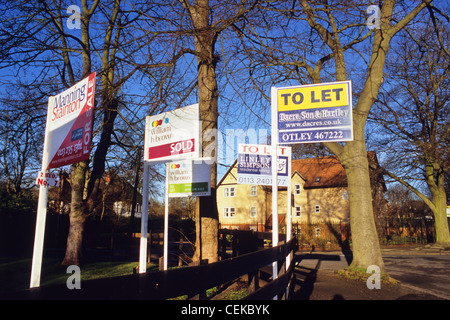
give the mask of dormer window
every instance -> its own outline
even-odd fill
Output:
[[[319,182],[321,179],[321,177],[317,177],[315,180],[315,182]]]

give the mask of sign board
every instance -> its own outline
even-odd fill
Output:
[[[237,177],[237,184],[246,184],[265,185],[272,186],[272,170],[271,161],[272,157],[271,153],[272,147],[268,145],[239,144],[238,148]],[[291,163],[291,147],[278,146],[278,153],[277,169],[278,175],[278,186],[288,186],[290,183],[290,175],[289,175]]]
[[[199,108],[198,104],[189,106],[153,116],[146,116],[146,122],[144,148],[145,152],[144,157],[144,161],[151,162],[161,163],[178,159],[195,158],[199,158],[201,149],[200,138],[201,128],[199,118]]]
[[[49,186],[54,187],[59,186],[59,178],[57,174],[56,173],[52,173],[40,171],[36,180],[36,184],[38,185]]]
[[[168,184],[168,196],[171,197],[204,196],[211,196],[211,171],[210,158],[199,158],[201,159],[176,161],[167,164]]]
[[[352,105],[352,100],[351,81],[340,82],[326,83],[280,88],[275,88],[276,92],[275,99],[272,103],[272,108],[276,108],[276,123],[271,124],[277,126],[278,132],[278,143],[285,144],[349,141],[353,140]]]
[[[57,186],[58,182],[56,174],[48,173],[47,170],[51,168],[55,168],[89,159],[92,136],[92,127],[95,87],[95,78],[96,74],[95,72],[65,91],[55,96],[49,98],[44,146],[41,171],[39,172],[36,182],[39,186],[39,193],[36,222],[36,226],[31,271],[30,284],[30,288],[39,287],[41,274],[46,218],[49,186]]]
[[[46,140],[49,164],[45,169],[55,168],[89,159],[92,135],[92,125],[95,89],[95,78],[96,74],[95,72],[65,91],[55,96],[49,98],[46,131]]]

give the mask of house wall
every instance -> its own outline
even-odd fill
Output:
[[[267,221],[271,217],[272,209],[272,195],[270,187],[256,186],[241,184],[236,184],[237,168],[233,167],[223,179],[218,187],[217,202],[219,213],[219,221],[222,228],[245,230],[253,229],[259,231],[265,231],[265,225]],[[291,211],[293,224],[316,223],[322,223],[326,222],[335,223],[347,223],[349,219],[349,208],[347,192],[347,188],[328,188],[304,189],[305,180],[297,173],[294,173],[291,182]],[[280,217],[285,217],[287,210],[287,191],[286,189],[278,191],[278,213]],[[251,207],[254,207],[256,211],[256,216],[251,216]],[[296,185],[300,185],[300,194],[296,194]],[[300,217],[297,216],[296,207],[300,207]],[[279,229],[282,230],[286,222],[283,222]],[[256,189],[256,195],[251,193],[252,187],[255,192]],[[234,215],[232,216],[230,212],[234,207]],[[319,212],[316,212],[316,206],[319,206]]]
[[[252,229],[257,231],[261,231],[261,226],[265,223],[267,216],[266,199],[267,195],[262,186],[253,186],[253,194],[252,191],[252,186],[250,185],[237,184],[236,179],[237,169],[233,168],[229,174],[225,178],[219,186],[217,190],[217,201],[219,216],[219,221],[224,228],[245,230]],[[256,211],[256,216],[251,216],[251,209],[253,206]],[[234,208],[234,216],[231,212],[231,208]]]

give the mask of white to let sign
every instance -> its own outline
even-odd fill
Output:
[[[47,113],[46,143],[49,164],[45,169],[55,168],[89,159],[92,135],[92,123],[94,102],[95,86],[95,78],[96,74],[95,72],[65,91],[55,96],[49,98],[48,115]]]
[[[148,162],[153,162],[160,163],[179,159],[196,158],[200,157],[200,132],[199,109],[198,104],[189,106],[164,113],[154,116],[147,116],[146,120],[144,148],[144,160]]]
[[[168,188],[167,192],[169,197],[205,196],[211,196],[211,169],[210,158],[198,158],[200,159],[177,161],[169,163],[167,172],[168,176]]]
[[[276,94],[271,98],[277,100],[272,102],[272,108],[275,108],[276,120],[272,125],[276,125],[278,133],[278,143],[286,144],[349,141],[353,140],[352,101],[351,81],[340,82],[326,83],[280,88],[275,88]]]
[[[39,185],[55,187],[59,185],[59,179],[58,175],[54,173],[44,172],[40,171],[36,180],[36,184]]]
[[[268,145],[239,144],[238,149],[237,174],[237,183],[239,184],[272,185],[272,169],[271,162],[272,157],[271,153],[272,147]],[[278,174],[278,186],[288,186],[290,183],[291,147],[278,146],[277,170]]]

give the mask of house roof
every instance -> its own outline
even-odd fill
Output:
[[[304,188],[316,188],[339,187],[347,187],[347,179],[344,167],[342,165],[339,161],[336,156],[327,156],[325,157],[299,159],[293,159],[291,173],[293,175],[297,173],[305,180]],[[374,169],[378,168],[378,161],[375,152],[369,150],[368,155],[370,168]],[[222,178],[218,185],[222,184],[225,178],[237,164],[237,159]],[[383,179],[381,182],[385,188]],[[266,188],[271,188],[271,186],[266,186]]]
[[[292,172],[297,171],[305,180],[304,188],[315,188],[332,187],[347,186],[347,180],[345,170],[337,158],[333,156],[328,157],[314,158],[300,159],[292,160]]]

